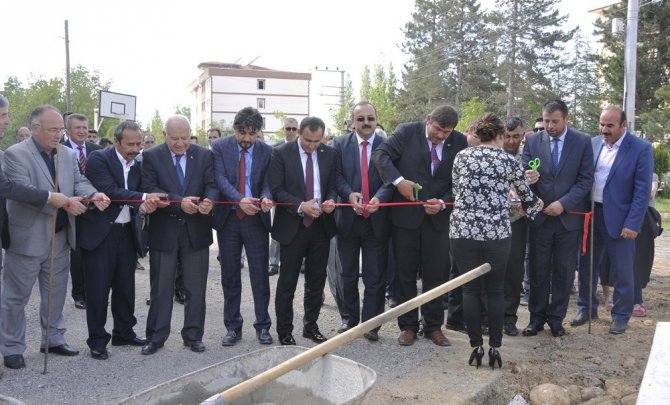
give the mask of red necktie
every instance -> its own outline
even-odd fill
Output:
[[[368,203],[370,199],[369,190],[368,166],[367,151],[367,147],[370,143],[366,140],[361,143],[362,147],[361,160],[361,193],[363,196],[363,203]],[[368,218],[370,215],[369,211],[363,210],[362,215],[364,218]]]
[[[85,173],[86,161],[83,150],[83,146],[78,146],[79,153],[78,162],[81,174],[82,173],[83,175]]]
[[[246,151],[243,147],[241,150],[241,156],[239,162],[239,179],[238,190],[242,195],[244,199],[245,196],[246,172],[246,164],[245,153]],[[243,211],[239,205],[236,213],[237,217],[241,220],[245,215],[244,211]]]
[[[306,197],[305,201],[311,201],[314,197],[314,180],[313,163],[311,153],[306,153],[307,157],[305,180],[306,192]],[[303,226],[308,227],[313,223],[313,218],[307,215],[303,215]]]

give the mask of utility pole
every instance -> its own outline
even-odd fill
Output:
[[[66,62],[66,91],[67,107],[67,111],[72,111],[71,89],[70,78],[70,68],[69,45],[69,37],[68,24],[68,20],[65,20],[65,40]]]
[[[625,106],[625,110],[628,122],[628,130],[633,134],[635,130],[635,112],[636,90],[636,66],[638,34],[639,4],[638,0],[629,0],[628,3],[626,32],[625,55],[625,81],[624,86]]]

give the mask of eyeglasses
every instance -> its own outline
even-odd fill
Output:
[[[363,122],[367,120],[369,122],[374,122],[376,121],[376,117],[370,116],[367,117],[361,116],[354,118],[359,122]]]
[[[53,135],[61,134],[62,135],[66,134],[66,129],[64,128],[44,128],[42,125],[38,124],[34,124],[44,129],[48,134]]]
[[[537,132],[545,130],[545,128],[543,127],[536,127],[538,128],[534,128],[533,131],[533,132]]]
[[[299,129],[296,127],[285,127],[284,130],[287,131],[296,131]]]

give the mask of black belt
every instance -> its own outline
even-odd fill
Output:
[[[603,207],[603,203],[599,202],[594,202],[594,207],[601,208]]]
[[[121,223],[116,223],[116,222],[112,224],[113,226],[123,228],[129,227],[131,224],[131,222]]]

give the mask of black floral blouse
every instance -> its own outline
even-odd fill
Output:
[[[463,149],[455,158],[452,175],[455,203],[450,222],[450,239],[467,239],[481,241],[500,240],[511,236],[509,191],[513,185],[528,217],[533,219],[539,211],[540,201],[532,192],[519,162],[512,156],[500,148],[480,146]]]

